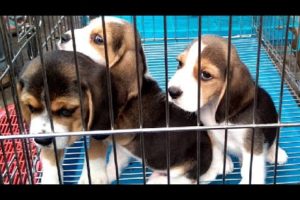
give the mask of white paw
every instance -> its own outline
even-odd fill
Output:
[[[206,172],[206,173],[201,176],[200,177],[200,184],[208,184],[216,179],[217,175],[218,175],[216,170],[210,169]]]
[[[278,156],[277,163],[280,165],[285,164],[287,162],[288,158],[288,156],[286,152],[280,147],[278,147]],[[271,149],[268,153],[267,157],[267,161],[271,164],[274,164],[275,162],[275,151],[271,151]]]
[[[251,184],[251,185],[254,184],[265,184],[264,178],[260,178],[258,179],[252,179]],[[249,178],[248,177],[246,178],[242,178],[242,179],[239,184],[245,184],[249,185],[250,183],[249,182]]]
[[[147,183],[148,184],[168,184],[167,176],[161,175],[155,175],[153,176],[151,175],[148,180]]]
[[[59,179],[57,175],[57,173],[44,173],[44,171],[41,179],[41,184],[59,184]]]
[[[109,184],[110,182],[110,184],[117,179],[116,176],[116,169],[114,164],[111,164],[111,162],[107,165],[106,169],[108,181]],[[118,174],[120,178],[120,171]]]
[[[94,174],[96,173],[91,174],[91,184],[108,184],[108,180],[107,176],[105,172],[101,172]],[[85,174],[82,174],[78,182],[78,184],[89,184],[89,181],[87,173],[83,173]]]
[[[234,166],[232,161],[230,157],[228,156],[226,156],[226,162],[225,171],[225,175],[232,172],[234,170]],[[223,169],[224,165],[223,164],[223,159],[221,163],[220,161],[220,166],[218,171],[218,175],[223,174]]]

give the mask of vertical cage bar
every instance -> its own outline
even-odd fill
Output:
[[[109,109],[111,126],[111,130],[114,130],[114,119],[112,93],[111,81],[110,70],[108,54],[107,43],[107,36],[106,31],[105,16],[103,15],[101,16],[102,20],[102,24],[104,39],[104,44],[105,56],[106,64],[107,82],[108,91],[109,103]],[[114,160],[116,171],[117,184],[119,184],[119,175],[117,157],[116,144],[114,135],[112,135],[113,147]]]
[[[164,14],[163,20],[164,30],[164,53],[165,71],[165,86],[166,94],[169,94],[168,93],[168,61],[167,38],[167,18]],[[170,133],[168,132],[166,132],[166,140],[167,158],[167,174],[168,184],[170,184]],[[166,127],[169,127],[169,100],[168,95],[166,95],[166,108],[165,106],[166,112]]]
[[[13,68],[9,70],[9,74],[11,82],[11,90],[12,94],[17,94],[17,91],[14,79],[16,77],[15,74],[12,61],[13,54],[11,50],[12,48],[8,38],[5,37],[9,34],[7,34],[6,26],[3,20],[4,19],[0,17],[0,22],[1,22],[0,26],[0,30],[2,35],[3,46],[6,53],[6,60],[8,64],[8,67],[12,67]],[[13,95],[13,99],[15,107],[15,109],[17,117],[18,126],[21,134],[25,134],[25,130],[23,125],[23,121],[21,109],[20,107],[18,95]],[[26,168],[29,173],[29,181],[32,185],[34,183],[31,168],[32,170],[31,165],[29,159],[29,152],[27,147],[23,141],[22,142],[22,146],[25,151],[25,160]]]
[[[262,28],[263,18],[264,17],[260,16],[259,23],[259,33],[258,44],[257,57],[256,72],[254,98],[254,103],[252,115],[253,119],[253,124],[257,123],[256,122],[255,118],[256,114],[257,102],[257,96],[259,77],[260,56],[261,49],[262,35]],[[249,177],[249,184],[251,184],[252,178],[252,171],[253,159],[254,141],[255,136],[256,128],[254,128],[252,129],[251,146],[250,164]]]
[[[197,105],[197,126],[201,126],[200,115],[201,114],[200,111],[201,101],[200,103],[201,97],[201,76],[200,78],[201,70],[201,45],[202,21],[202,16],[198,16],[198,81],[198,89],[197,100],[198,98]],[[199,184],[200,180],[200,169],[201,171],[200,162],[200,147],[201,141],[200,142],[201,135],[200,137],[201,131],[197,131],[197,184]]]
[[[46,48],[46,51],[48,51],[48,43],[47,36],[46,27],[45,20],[45,16],[42,16],[42,22],[44,35],[44,39]]]
[[[40,23],[40,17],[36,17],[35,22],[35,23],[37,34],[36,38],[37,40],[38,49],[42,66],[42,71],[43,83],[45,90],[45,101],[46,107],[48,114],[50,122],[51,130],[53,133],[55,132],[53,124],[53,119],[51,110],[50,105],[50,98],[46,70],[44,63],[43,51],[42,46],[41,39],[41,35],[39,21]],[[58,157],[57,147],[56,142],[56,138],[55,136],[53,142],[54,148],[55,160],[58,174],[59,182],[59,184],[62,184],[62,180],[60,166],[60,161]],[[53,46],[51,49],[53,50]]]
[[[5,164],[6,172],[9,182],[9,184],[13,184],[12,183],[10,176],[9,170],[8,163],[7,155],[6,154],[4,145],[2,140],[0,140],[1,149],[3,154],[3,159]],[[5,172],[5,170],[3,173],[4,176]]]
[[[74,55],[74,59],[76,71],[77,84],[80,100],[80,107],[81,117],[82,129],[83,131],[87,131],[87,129],[86,122],[85,122],[83,114],[85,110],[84,109],[82,105],[83,105],[83,98],[81,84],[81,77],[79,72],[77,55],[76,50],[76,44],[75,39],[73,18],[70,15],[70,22],[72,38],[73,38],[72,41]],[[84,143],[85,157],[86,161],[88,178],[89,184],[91,184],[91,179],[90,168],[88,150],[87,141],[87,137],[83,135]]]
[[[227,69],[226,78],[227,82],[226,87],[226,100],[225,119],[225,124],[228,125],[228,121],[229,103],[229,97],[230,89],[229,85],[230,79],[229,81],[230,75],[229,77],[230,67],[231,49],[231,45],[232,27],[232,17],[230,14],[229,18],[229,22],[228,39],[228,46],[227,65]],[[225,176],[226,164],[227,148],[228,130],[228,128],[225,129],[224,147],[224,151],[223,166],[223,174],[222,181],[224,185],[225,183]]]
[[[1,81],[1,85],[0,83],[1,89],[1,95],[2,97],[5,110],[7,119],[8,120],[8,124],[9,130],[11,135],[13,135],[13,131],[12,126],[11,117],[9,111],[7,107],[7,103],[6,98],[4,92],[4,91],[2,83],[2,79]],[[12,140],[13,148],[14,153],[16,157],[17,168],[19,175],[20,180],[22,181],[22,178],[20,168],[19,158],[16,148],[15,140]]]
[[[134,31],[135,45],[135,49],[136,67],[137,78],[138,94],[138,101],[139,123],[139,128],[142,129],[143,127],[143,119],[142,112],[143,114],[142,100],[141,91],[140,74],[139,63],[138,58],[139,60],[138,53],[138,47],[139,49],[137,38],[137,29],[136,16],[133,16]],[[144,137],[144,133],[141,132],[140,135],[141,152],[142,158],[143,176],[144,186],[146,183],[146,175],[145,160],[145,156]]]
[[[280,95],[279,106],[278,119],[278,123],[281,123],[282,108],[283,94],[284,81],[285,75],[286,59],[288,36],[288,32],[290,17],[288,14],[286,27],[285,34],[285,40],[284,53],[282,71],[281,81],[280,90]],[[277,166],[278,156],[279,138],[281,128],[279,128],[277,129],[276,138],[276,148],[275,155],[274,172],[274,184],[278,183],[277,182]]]

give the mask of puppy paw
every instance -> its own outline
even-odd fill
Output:
[[[153,173],[149,178],[147,182],[147,184],[168,184],[168,181],[167,176],[161,175],[160,175],[157,173]]]
[[[105,172],[101,172],[96,174],[91,174],[91,184],[108,184],[109,182],[108,183],[108,178]],[[87,173],[83,174],[82,174],[78,182],[78,184],[89,184],[89,181]]]
[[[278,155],[277,164],[281,165],[286,163],[288,159],[288,156],[286,152],[280,147],[278,147]],[[275,151],[269,151],[267,156],[267,160],[270,164],[274,164],[275,162]]]
[[[226,156],[226,162],[225,171],[225,175],[232,172],[234,170],[234,166],[232,161],[230,157],[228,156]],[[218,175],[224,174],[223,173],[223,162],[220,162],[220,166],[218,171]]]

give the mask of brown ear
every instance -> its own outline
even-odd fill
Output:
[[[111,69],[112,74],[114,77],[114,81],[117,91],[118,91],[117,95],[117,99],[119,106],[124,105],[131,99],[138,96],[138,90],[139,90],[137,80],[138,82],[137,71],[137,66],[139,70],[140,87],[142,87],[142,80],[147,70],[146,60],[142,46],[139,39],[137,47],[137,56],[138,62],[136,67],[136,52],[135,48],[125,48],[124,53],[120,59]]]
[[[24,105],[22,99],[21,101],[22,93],[24,86],[24,84],[22,80],[19,80],[17,83],[17,94],[19,98],[19,102],[23,118],[24,121],[28,124],[29,124],[31,119],[30,116],[31,116],[30,113],[29,109]]]
[[[88,88],[86,91],[86,92],[88,107],[88,115],[87,126],[87,130],[91,130],[92,125],[94,117],[94,108],[91,92]]]
[[[289,27],[289,31],[291,31],[293,33],[294,37],[292,38],[294,38],[292,42],[292,45],[291,45],[293,49],[297,50],[298,41],[299,35],[299,29],[294,27]]]
[[[228,120],[234,117],[254,101],[254,83],[249,72],[244,64],[239,60],[232,62],[229,72],[229,81],[227,84],[229,84],[228,103]],[[224,83],[225,90],[218,106],[215,117],[217,123],[223,122],[226,118],[225,119],[226,109],[226,85]],[[225,75],[226,77],[226,72]]]

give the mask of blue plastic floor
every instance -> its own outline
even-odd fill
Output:
[[[277,184],[285,184],[300,183],[300,127],[293,127],[291,128],[282,128],[280,138],[280,146],[287,151],[289,158],[286,164],[278,167],[277,180]],[[261,51],[259,77],[259,85],[268,91],[276,105],[277,111],[279,107],[280,85],[280,75],[263,47]],[[149,71],[153,78],[159,82],[161,88],[165,90],[164,69],[164,48],[162,40],[161,42],[148,42],[144,43],[144,49],[146,54]],[[63,166],[64,170],[64,184],[76,184],[80,176],[83,163],[84,154],[82,141],[79,141],[67,150]],[[253,77],[255,77],[257,54],[257,47],[258,45],[257,38],[242,38],[238,39],[233,39],[233,43],[236,47],[242,60],[248,67]],[[300,122],[300,110],[297,101],[292,92],[288,89],[287,85],[284,85],[283,105],[282,116],[282,122]],[[141,163],[133,160],[127,168],[122,173],[120,179],[120,184],[142,184],[143,182]],[[175,58],[186,46],[192,40],[170,40],[168,43],[168,62],[169,78],[173,75],[176,69],[177,63]],[[234,159],[234,172],[226,176],[226,184],[235,184],[239,183],[240,177],[240,166],[236,159]],[[274,180],[274,166],[267,164],[267,183],[272,184]],[[218,175],[217,180],[211,184],[222,184],[222,177]],[[151,170],[147,170],[147,177],[151,174]]]

